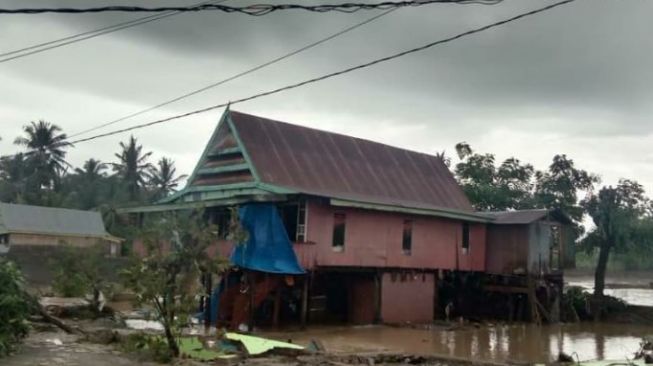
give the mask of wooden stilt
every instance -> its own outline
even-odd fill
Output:
[[[281,303],[281,289],[282,288],[278,287],[275,292],[274,304],[273,313],[273,324],[274,328],[279,326],[279,322]]]
[[[303,281],[303,285],[301,303],[301,328],[305,330],[307,323],[308,306],[309,288],[309,276],[308,272],[304,277]]]
[[[255,286],[255,282],[253,278],[253,273],[249,272],[251,273],[247,273],[247,278],[249,295],[248,308],[248,322],[247,326],[249,332],[253,332],[254,324],[254,302]]]
[[[374,323],[378,324],[382,322],[381,307],[381,290],[382,292],[381,284],[381,280],[382,272],[376,272],[374,276],[374,286],[375,284],[374,299],[375,308],[374,317]]]
[[[529,304],[531,312],[531,319],[535,324],[540,325],[542,324],[538,307],[538,303],[535,291],[535,284],[533,279],[529,278],[528,280],[528,292]]]

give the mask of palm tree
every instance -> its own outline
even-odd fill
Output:
[[[32,121],[29,125],[25,125],[23,129],[25,136],[16,138],[14,142],[17,145],[24,146],[28,149],[25,154],[34,164],[38,181],[42,187],[51,187],[60,174],[64,173],[69,164],[65,161],[66,149],[72,145],[66,141],[67,137],[65,133],[59,133],[63,130],[58,126],[42,120],[37,123]]]
[[[158,160],[157,167],[152,167],[149,172],[149,184],[155,189],[155,199],[159,199],[164,197],[176,190],[181,180],[185,179],[188,175],[182,175],[175,177],[176,173],[176,168],[173,160],[165,157]]]
[[[91,158],[84,163],[83,168],[76,168],[75,171],[79,176],[83,177],[86,181],[91,182],[96,180],[101,177],[105,176],[104,170],[106,169],[106,165],[100,161],[92,158]]]
[[[27,156],[40,156],[42,160],[50,165],[58,171],[64,171],[69,164],[65,161],[65,157],[66,153],[65,149],[72,145],[66,141],[67,137],[65,133],[58,133],[63,130],[58,126],[42,120],[37,123],[32,121],[29,125],[26,125],[22,128],[26,135],[25,137],[17,137],[14,142],[17,145],[25,146],[28,149]]]
[[[126,186],[129,194],[129,199],[133,201],[137,200],[141,189],[146,183],[147,174],[148,170],[152,168],[151,164],[146,161],[151,156],[152,152],[143,153],[143,149],[142,145],[138,145],[137,141],[132,135],[127,143],[120,142],[121,152],[114,155],[119,159],[119,162],[112,164],[114,170],[117,174],[122,179]]]

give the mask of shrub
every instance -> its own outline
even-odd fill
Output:
[[[12,351],[16,345],[27,335],[28,329],[27,319],[29,314],[29,305],[26,300],[23,291],[24,280],[20,272],[14,263],[5,260],[0,257],[0,357],[6,355]]]
[[[60,295],[66,297],[80,297],[96,291],[105,290],[106,285],[100,273],[103,260],[103,251],[100,245],[90,248],[83,248],[68,246],[63,246],[61,251],[53,260],[54,275],[53,288]]]
[[[168,345],[165,339],[159,336],[144,334],[146,333],[135,333],[129,335],[122,340],[120,347],[124,352],[137,355],[137,357],[143,361],[150,361],[150,360],[161,363],[167,363],[171,362],[173,358],[173,354]]]

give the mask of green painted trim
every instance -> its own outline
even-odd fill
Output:
[[[185,202],[185,198],[190,194],[200,192],[200,193],[223,192],[230,196],[237,196],[243,192],[258,189],[264,193],[288,193],[284,191],[273,191],[263,187],[259,187],[255,182],[252,181],[248,182],[234,183],[221,185],[199,186],[192,186],[178,192],[165,201],[161,200],[154,204],[165,204],[172,203],[176,200],[180,202]],[[200,201],[192,201],[196,203]]]
[[[209,151],[212,146],[213,146],[219,130],[221,126],[225,121],[229,113],[228,107],[222,115],[217,126],[215,128],[208,143],[206,145],[201,156],[192,173],[188,179],[186,183],[186,188],[190,187],[190,185],[194,180],[200,167],[205,163],[208,157]]]
[[[218,191],[202,192],[200,200],[195,200],[195,202],[204,201],[208,201],[216,199],[231,198],[240,196],[255,195],[274,195],[274,194],[264,190],[254,188],[252,189],[244,189],[234,190]],[[193,201],[192,199],[188,201]]]
[[[216,167],[208,168],[202,168],[197,171],[198,174],[214,174],[228,172],[240,171],[249,170],[249,164],[245,163],[241,163],[239,164],[225,165]]]
[[[208,154],[208,157],[215,158],[213,157],[218,157],[231,154],[238,153],[242,153],[242,151],[240,147],[234,147],[230,148],[226,148],[216,153],[212,153]]]
[[[184,187],[184,189],[174,192],[173,194],[167,197],[165,197],[154,203],[156,204],[161,204],[171,202],[182,196],[185,192],[186,190]]]
[[[330,201],[331,205],[335,206],[360,208],[374,210],[407,213],[420,215],[435,216],[456,219],[473,222],[489,223],[493,220],[482,215],[471,213],[459,212],[461,211],[446,209],[422,209],[398,206],[362,202],[338,199],[331,198]]]
[[[161,205],[141,206],[120,208],[116,210],[119,213],[139,213],[158,212],[178,210],[199,208],[221,206],[231,206],[251,202],[277,202],[287,200],[287,197],[280,195],[253,195],[255,196],[250,196],[228,199],[213,200]]]
[[[239,133],[234,124],[231,118],[230,114],[228,114],[226,119],[231,131],[235,138],[247,163],[254,178],[257,183],[260,182],[260,177],[253,163],[244,143],[242,141],[240,137]]]
[[[301,192],[295,190],[275,185],[272,184],[260,182],[256,184],[258,188],[274,193],[283,194],[297,194]]]
[[[256,182],[251,181],[247,182],[233,183],[221,185],[197,186],[192,186],[185,190],[188,192],[203,192],[212,191],[229,190],[233,190],[251,188],[257,188]]]

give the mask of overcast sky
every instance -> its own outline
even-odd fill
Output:
[[[653,1],[642,0],[578,0],[572,4],[436,48],[350,74],[232,107],[236,110],[321,129],[329,130],[429,153],[445,150],[453,156],[455,143],[466,140],[477,151],[495,153],[500,160],[513,155],[543,170],[555,154],[564,153],[574,159],[578,166],[599,174],[605,184],[613,184],[621,177],[636,179],[653,193],[653,21]],[[123,116],[193,90],[269,60],[370,17],[379,12],[310,14],[296,10],[259,17],[211,12],[182,14],[10,62],[0,63],[0,154],[16,152],[13,142],[24,124],[41,119],[57,124],[70,134]],[[344,68],[442,38],[550,3],[542,0],[506,0],[498,5],[433,5],[398,10],[340,38],[202,94],[118,124],[99,132],[136,124],[235,99]],[[111,13],[90,15],[58,15],[0,16],[0,53],[143,16],[148,14]],[[190,173],[223,110],[216,111],[132,132],[156,158],[164,156],[175,158],[180,172]],[[78,144],[67,156],[74,166],[92,157],[110,162],[127,133]],[[89,1],[14,1],[3,1],[1,7],[62,6],[90,6]],[[178,0],[142,2],[147,5],[197,3]],[[135,3],[126,1],[97,0],[92,5]],[[230,0],[226,4],[247,4],[238,0]]]

